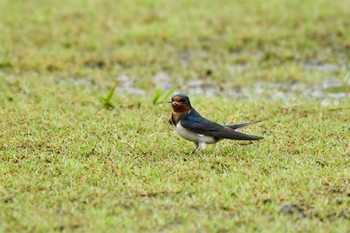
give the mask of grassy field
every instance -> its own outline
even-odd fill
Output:
[[[189,155],[193,148],[191,143],[180,138],[168,123],[172,108],[166,103],[152,105],[152,99],[155,92],[154,75],[164,71],[171,77],[170,84],[180,84],[178,91],[185,92],[182,85],[191,80],[205,80],[221,87],[253,87],[255,82],[270,83],[288,83],[301,82],[311,86],[318,85],[328,79],[347,80],[350,59],[350,26],[348,18],[350,4],[347,0],[331,1],[318,0],[306,1],[228,1],[193,1],[189,0],[169,1],[95,1],[91,0],[61,1],[13,1],[5,0],[0,2],[0,90],[0,232],[338,232],[350,232],[350,150],[349,99],[341,98],[334,105],[323,106],[319,100],[299,95],[289,98],[272,99],[261,96],[243,99],[231,99],[220,96],[213,98],[190,96],[194,107],[207,118],[223,123],[251,121],[273,115],[272,119],[247,128],[244,132],[265,136],[265,140],[252,143],[225,141],[210,146],[201,154]],[[99,96],[106,96],[115,81],[123,73],[133,80],[135,87],[146,91],[142,96],[130,96],[117,92],[111,100],[115,108],[105,109],[99,101]],[[343,70],[334,72],[304,69],[309,64],[332,65]],[[241,73],[230,72],[227,67],[246,67]]]

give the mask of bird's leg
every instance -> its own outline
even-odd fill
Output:
[[[191,155],[196,151],[199,146],[199,144],[194,142],[193,144],[194,146],[194,150],[189,154]]]
[[[199,145],[202,153],[202,150],[203,152],[206,147],[206,143],[199,143]]]

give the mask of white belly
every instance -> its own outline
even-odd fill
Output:
[[[207,136],[202,134],[198,134],[190,131],[183,127],[179,121],[176,126],[176,131],[179,135],[187,140],[197,143],[203,143],[210,144],[218,142],[216,141],[214,137],[210,136]]]

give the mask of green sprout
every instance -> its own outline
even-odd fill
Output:
[[[162,90],[161,88],[157,88],[153,96],[152,104],[154,105],[162,103],[172,95],[178,86],[177,84],[167,91]]]
[[[101,104],[102,104],[105,109],[110,109],[114,108],[114,106],[111,101],[112,96],[113,97],[115,90],[117,86],[117,82],[116,81],[110,90],[106,97],[99,96],[99,100]]]

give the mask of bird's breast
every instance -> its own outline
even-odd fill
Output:
[[[171,117],[171,121],[172,121],[174,126],[176,126],[180,121],[182,119],[187,116],[188,112],[188,111],[186,112],[173,112]]]
[[[215,143],[218,141],[216,137],[215,139],[214,137],[201,134],[198,134],[187,129],[182,126],[181,121],[176,124],[176,132],[182,137],[187,140],[197,143],[205,143],[210,144]]]

